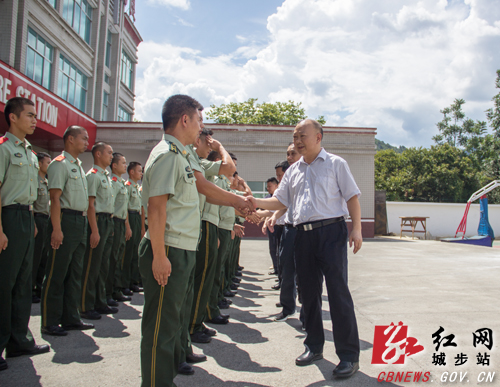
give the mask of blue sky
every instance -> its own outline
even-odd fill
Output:
[[[139,47],[136,88],[136,118],[147,121],[158,121],[162,103],[170,94],[181,93],[192,95],[207,107],[213,104],[244,101],[252,97],[269,102],[294,100],[302,103],[310,117],[324,115],[329,126],[348,126],[377,127],[377,138],[394,145],[429,146],[437,132],[436,124],[442,117],[440,110],[449,105],[457,98],[465,98],[465,114],[474,119],[485,120],[484,111],[491,106],[491,98],[499,91],[494,88],[496,72],[500,67],[500,11],[497,0],[385,0],[381,3],[370,0],[218,0],[214,1],[182,0],[145,0],[136,2],[136,25],[144,40]]]

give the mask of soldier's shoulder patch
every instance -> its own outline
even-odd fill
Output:
[[[174,143],[170,143],[169,145],[169,149],[172,153],[173,152],[177,154],[179,152],[177,147]]]
[[[112,181],[117,182],[117,178],[115,176],[114,178],[113,176]]]
[[[0,138],[0,144],[2,144],[6,142],[7,140],[8,142],[8,137],[4,136]]]
[[[36,153],[33,149],[32,152],[34,155],[37,155],[37,151]]]
[[[132,182],[128,181],[124,183],[126,184],[125,185],[129,186],[132,184],[130,183]]]
[[[54,160],[59,162],[65,159],[66,158],[65,156],[61,154],[62,155],[60,155],[55,158],[54,159]]]
[[[99,171],[95,168],[93,168],[91,171],[91,173],[95,174]]]

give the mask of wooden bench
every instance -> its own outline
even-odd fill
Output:
[[[404,231],[407,232],[412,232],[412,239],[414,238],[414,234],[417,233],[424,233],[424,239],[426,239],[426,219],[430,217],[400,217],[401,219],[401,227],[400,238],[402,238],[402,234]],[[423,228],[423,232],[422,230],[416,230],[419,221]],[[405,226],[409,226],[412,228],[410,229],[404,229]]]

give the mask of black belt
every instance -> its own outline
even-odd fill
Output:
[[[110,213],[103,212],[99,212],[95,214],[98,215],[105,216],[109,217],[112,217],[112,214]]]
[[[131,214],[138,214],[141,212],[137,210],[128,210],[128,213]]]
[[[62,209],[61,210],[62,213],[73,214],[81,216],[87,216],[87,211],[80,211],[69,209],[64,209],[66,208]]]
[[[33,211],[33,205],[32,205],[12,204],[10,205],[8,205],[1,208],[6,209],[16,209],[29,211]]]
[[[46,219],[50,218],[49,217],[49,215],[41,213],[36,213],[35,211],[34,216],[36,217],[40,217]]]
[[[303,223],[296,226],[298,230],[308,231],[335,223],[339,222],[344,220],[344,217],[335,217],[337,218],[333,218],[316,221],[308,223]]]
[[[284,225],[288,228],[295,228],[293,225],[293,223],[287,223]]]
[[[119,219],[121,218],[114,217],[113,220],[116,221],[125,223],[125,220],[127,219]]]

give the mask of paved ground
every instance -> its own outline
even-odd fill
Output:
[[[211,344],[198,345],[196,352],[208,354],[209,360],[196,366],[194,376],[178,376],[175,381],[178,387],[197,386],[273,387],[304,386],[310,387],[329,386],[389,386],[420,385],[425,383],[376,382],[381,372],[431,372],[428,384],[437,385],[476,385],[481,372],[500,372],[500,355],[498,345],[500,339],[499,300],[500,252],[496,249],[449,244],[432,241],[411,241],[385,238],[366,241],[357,256],[350,255],[350,285],[356,307],[362,351],[360,372],[347,381],[332,381],[331,372],[338,360],[334,351],[326,293],[323,306],[327,341],[324,350],[325,359],[303,368],[295,367],[294,359],[303,352],[304,333],[297,317],[281,323],[271,322],[272,316],[280,311],[275,306],[279,293],[269,288],[276,282],[267,273],[270,261],[265,240],[244,240],[241,261],[245,267],[242,285],[231,309],[231,324],[216,328],[220,331]],[[29,358],[25,357],[9,359],[9,369],[0,373],[0,387],[61,386],[140,386],[139,350],[142,295],[135,295],[132,303],[123,305],[115,318],[106,317],[96,323],[96,331],[72,332],[64,338],[40,337],[39,305],[34,305],[30,325],[38,343],[48,342],[53,349],[50,353]],[[404,365],[372,365],[374,326],[400,322],[408,326],[408,336],[415,337],[425,349],[407,359]],[[485,327],[493,329],[494,341],[491,352],[481,344],[474,348],[472,331]],[[432,335],[441,326],[445,329],[442,336],[454,334],[457,347],[442,347],[435,352]],[[446,372],[467,373],[462,383],[441,382]],[[446,366],[432,365],[433,352],[446,353]],[[490,355],[490,366],[477,365],[476,354],[486,352]],[[459,353],[465,353],[469,359],[463,366],[455,366],[454,357]],[[500,375],[496,375],[491,385],[500,385]]]

